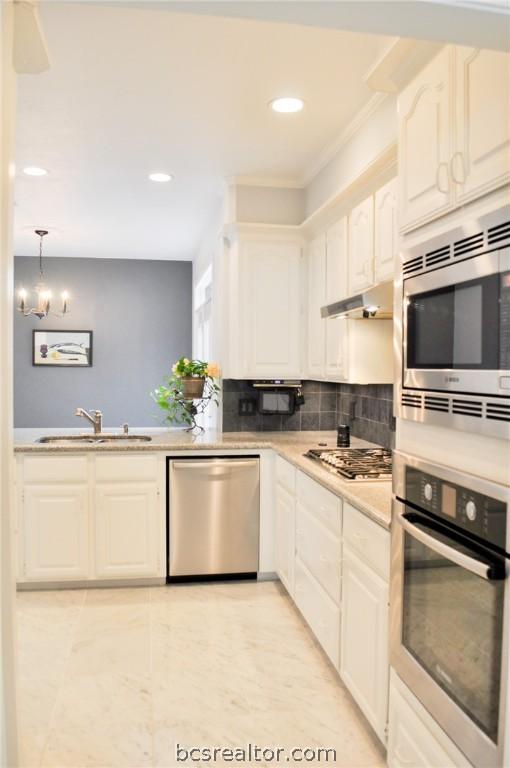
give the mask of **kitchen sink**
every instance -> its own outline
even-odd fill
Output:
[[[152,441],[152,437],[147,435],[103,434],[81,434],[78,435],[44,436],[35,441],[39,443],[65,446],[79,444],[104,444],[113,443],[134,444]]]

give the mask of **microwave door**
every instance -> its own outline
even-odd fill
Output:
[[[488,253],[406,280],[404,284],[403,324],[404,334],[403,357],[403,385],[408,388],[474,393],[499,394],[501,379],[507,373],[510,360],[510,248],[499,252]],[[509,394],[503,389],[500,394]]]

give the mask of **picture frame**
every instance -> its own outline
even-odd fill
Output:
[[[40,367],[92,367],[93,338],[93,330],[45,330],[33,329],[32,336],[32,365]]]

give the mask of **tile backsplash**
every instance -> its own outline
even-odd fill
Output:
[[[301,431],[334,430],[338,424],[349,424],[352,435],[389,447],[394,447],[394,421],[392,413],[393,385],[360,385],[310,381],[303,381],[303,394],[306,402],[292,415],[288,416],[255,413],[239,414],[239,400],[257,398],[257,392],[250,381],[228,379],[223,381],[223,430],[227,432],[250,431]]]

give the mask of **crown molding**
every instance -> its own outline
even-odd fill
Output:
[[[248,176],[239,175],[226,178],[226,183],[231,186],[240,186],[257,187],[276,188],[299,189],[303,188],[302,180],[294,178],[280,177]]]
[[[232,222],[224,225],[222,234],[231,244],[242,237],[248,237],[252,239],[278,239],[298,241],[303,241],[303,231],[301,225],[289,225],[258,223]]]
[[[397,142],[395,141],[390,144],[377,156],[370,161],[353,180],[340,189],[304,220],[300,226],[303,233],[308,237],[312,236],[326,228],[347,212],[365,197],[373,192],[396,175],[397,167]]]
[[[409,83],[424,66],[444,47],[442,43],[408,39],[396,38],[386,49],[380,57],[366,73],[363,79],[366,85],[376,92],[397,93]]]
[[[301,180],[302,187],[306,187],[317,175],[336,155],[340,150],[355,134],[361,127],[374,113],[390,94],[379,92],[371,96],[368,102],[357,112],[355,116],[347,125],[336,139],[328,145],[325,146],[318,156],[305,172]]]

